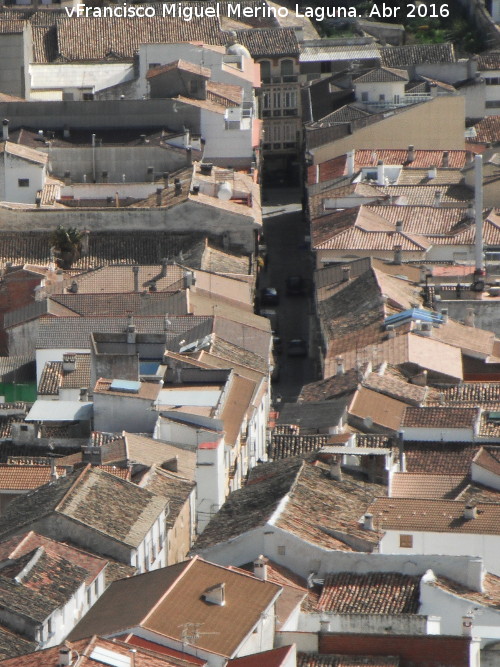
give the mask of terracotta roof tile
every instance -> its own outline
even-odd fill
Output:
[[[447,407],[407,407],[402,422],[402,427],[415,428],[454,428],[473,429],[479,418],[479,408],[467,408],[463,407],[459,408]]]
[[[412,530],[418,532],[432,532],[500,535],[500,503],[477,503],[477,517],[473,519],[464,518],[465,502],[448,500],[391,498],[378,498],[369,506],[368,511],[373,514],[375,527],[379,530]]]
[[[361,378],[361,372],[357,369],[351,369],[341,375],[334,375],[328,378],[316,381],[303,386],[298,399],[302,402],[315,402],[323,400],[330,400],[344,394],[354,392],[360,384]]]
[[[386,395],[412,405],[419,406],[424,402],[428,392],[427,387],[421,387],[387,375],[381,375],[377,372],[369,374],[362,382],[363,386],[367,388]]]
[[[363,421],[370,420],[370,426],[365,430],[371,430],[372,425],[379,429],[387,429],[395,432],[399,431],[406,408],[406,403],[368,388],[362,387],[356,394],[349,408],[349,415]]]
[[[486,116],[473,126],[476,137],[469,137],[466,139],[467,143],[481,143],[488,144],[497,142],[500,135],[500,116]]]
[[[398,46],[386,46],[379,49],[380,57],[383,64],[389,67],[405,67],[423,63],[452,63],[456,61],[453,43],[442,43],[440,44],[418,44]]]
[[[500,69],[500,50],[492,50],[477,56],[478,71],[496,70]]]
[[[440,576],[433,582],[434,586],[440,589],[480,605],[496,609],[500,609],[500,577],[486,572],[482,582],[483,588],[483,592],[474,591],[448,578]]]
[[[297,656],[297,667],[399,667],[400,664],[399,657],[391,656],[344,655],[336,654],[302,653],[298,651]]]
[[[199,75],[204,78],[210,78],[211,74],[211,70],[209,68],[203,67],[181,59],[175,61],[159,67],[150,68],[146,74],[146,78],[149,79],[153,78],[159,75],[176,69]]]
[[[299,46],[297,38],[297,34],[293,28],[282,28],[280,29],[263,29],[241,30],[237,31],[238,41],[248,49],[253,58],[257,58],[267,56],[299,56]]]
[[[271,443],[269,453],[269,458],[273,460],[283,459],[289,457],[301,456],[317,450],[329,443],[329,435],[287,435],[273,434],[271,438]]]
[[[12,491],[24,491],[31,490],[48,483],[51,481],[51,465],[16,465],[0,464],[0,488],[3,492]],[[65,469],[57,466],[56,469],[59,476],[65,476]]]
[[[323,585],[317,609],[321,611],[337,614],[417,614],[419,609],[419,593],[420,577],[405,575],[393,572],[373,572],[365,574],[347,573],[328,574]]]
[[[58,395],[60,388],[69,388],[76,389],[89,387],[90,379],[90,354],[74,354],[75,368],[73,371],[63,371],[63,362],[46,362],[40,380],[38,387],[38,393],[42,395]]]
[[[463,490],[465,483],[464,475],[443,475],[424,473],[394,473],[392,478],[390,496],[396,498],[409,498],[456,499],[459,493]]]
[[[414,150],[414,158],[410,163],[408,160],[408,149],[359,149],[355,151],[355,171],[359,170],[363,167],[372,167],[377,165],[379,160],[389,165],[406,165],[415,168],[422,168],[439,167],[443,166],[444,152],[448,153],[448,167],[461,169],[465,166],[467,159],[467,151],[463,150],[450,150],[446,151],[440,150],[418,149]]]
[[[212,519],[194,547],[199,550],[226,540],[265,524],[273,515],[283,498],[287,495],[287,502],[273,521],[276,526],[295,535],[303,540],[326,548],[350,551],[349,535],[353,534],[369,543],[377,541],[376,533],[366,533],[358,524],[366,499],[366,492],[370,495],[382,490],[382,486],[357,482],[355,478],[345,474],[341,482],[336,482],[328,478],[322,466],[303,463],[301,459],[289,458],[271,463],[259,465],[251,471],[249,481],[245,487],[232,493],[216,516]]]
[[[381,67],[379,68],[373,69],[366,73],[356,77],[353,77],[354,85],[358,83],[368,83],[408,81],[409,78],[406,70],[390,68],[388,67]]]

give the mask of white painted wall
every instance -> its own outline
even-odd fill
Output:
[[[385,529],[385,533],[380,542],[380,554],[421,554],[464,555],[476,556],[483,559],[485,569],[494,574],[500,575],[500,562],[498,558],[500,551],[500,535],[488,535],[457,533],[447,533],[407,531]],[[403,548],[399,546],[399,538],[401,534],[413,535],[413,548]]]
[[[433,428],[424,428],[408,427],[404,426],[404,439],[410,441],[455,442],[472,442],[475,440],[473,431],[472,429],[450,428],[445,429]]]
[[[471,612],[471,609],[476,609],[472,623],[472,635],[481,639],[481,646],[484,647],[489,641],[500,638],[500,611],[463,598],[443,590],[431,583],[422,582],[420,588],[420,614],[427,614],[432,613],[441,616],[441,635],[461,635],[463,631],[463,617]]]
[[[3,201],[34,204],[37,191],[43,188],[45,182],[46,170],[45,165],[37,164],[5,152],[1,154],[0,165],[0,185],[3,181],[4,186],[0,196]],[[29,187],[20,187],[18,183],[19,179],[29,179]]]
[[[32,63],[28,66],[31,77],[31,88],[30,97],[37,98],[37,91],[49,91],[53,94],[49,97],[45,94],[43,99],[61,99],[61,92],[74,92],[74,100],[81,100],[83,91],[88,92],[95,92],[105,88],[132,80],[134,76],[134,65],[130,63],[111,63],[101,62],[99,63]]]
[[[473,481],[493,489],[500,490],[500,476],[473,463],[472,462],[471,471],[471,477]]]
[[[362,102],[362,93],[368,93],[368,102],[380,102],[380,95],[385,95],[385,102],[392,103],[397,95],[401,98],[405,95],[405,81],[399,82],[361,83],[354,82],[355,93],[357,102]]]
[[[226,482],[226,470],[224,453],[225,449],[224,439],[220,438],[218,442],[213,442],[214,446],[209,448],[202,448],[198,447],[197,452],[196,474],[197,494],[197,532],[201,533],[209,522],[211,517],[218,511],[224,502],[225,498]]]

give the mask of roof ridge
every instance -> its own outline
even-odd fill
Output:
[[[168,587],[153,606],[149,610],[144,618],[139,622],[138,626],[143,626],[151,615],[153,614],[166,597],[180,581],[185,575],[193,566],[194,562],[199,560],[203,562],[203,559],[197,555],[195,555],[187,561],[181,571],[176,578],[172,581]]]
[[[52,511],[59,512],[61,506],[67,499],[70,493],[81,483],[84,476],[88,472],[91,467],[91,464],[87,464],[80,472],[75,480],[70,486],[62,498],[56,506]]]

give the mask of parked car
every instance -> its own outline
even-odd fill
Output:
[[[306,290],[306,281],[302,276],[298,275],[293,275],[286,278],[286,291],[287,295],[294,296],[300,296],[305,294]]]
[[[260,304],[263,306],[269,305],[273,306],[279,304],[279,295],[277,289],[273,287],[267,287],[262,289],[261,288],[260,297]]]
[[[283,342],[280,336],[276,335],[273,335],[273,349],[275,354],[280,355],[283,351]]]
[[[308,354],[308,350],[307,343],[304,339],[298,338],[289,340],[287,348],[287,355],[290,357],[306,357]]]
[[[279,331],[279,327],[278,316],[277,311],[272,308],[266,307],[260,309],[259,314],[263,317],[265,317],[269,319],[273,335],[277,335]]]

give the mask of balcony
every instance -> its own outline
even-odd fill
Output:
[[[400,97],[396,101],[392,100],[370,101],[362,101],[363,105],[371,110],[376,110],[381,111],[385,109],[397,108],[431,100],[433,95],[418,93],[411,93]]]

